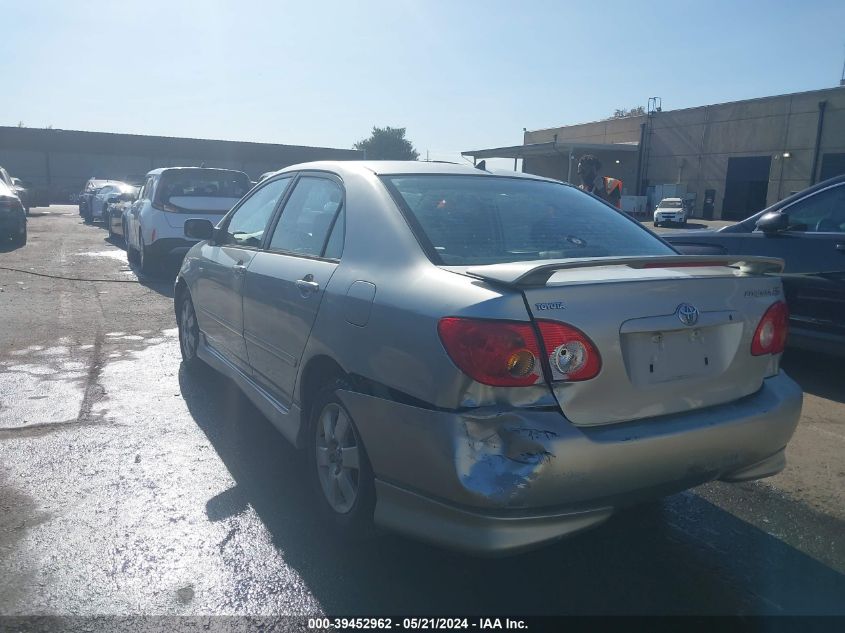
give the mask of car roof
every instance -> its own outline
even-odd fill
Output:
[[[146,176],[155,175],[159,175],[165,172],[184,170],[201,170],[223,172],[228,172],[246,175],[245,172],[230,169],[213,167],[183,166],[179,166],[177,167],[167,167],[157,168],[147,172]]]
[[[495,169],[485,170],[468,165],[444,162],[412,161],[317,161],[297,164],[286,167],[274,173],[311,170],[318,171],[329,171],[339,173],[371,173],[380,176],[422,174],[484,176],[492,176],[518,178],[546,181],[559,183],[560,181],[522,172],[514,172]]]

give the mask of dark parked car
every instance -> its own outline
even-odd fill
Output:
[[[0,241],[12,240],[16,246],[22,246],[26,244],[27,236],[27,223],[26,214],[22,203],[13,190],[6,184],[4,180],[0,179]]]
[[[28,216],[31,206],[35,206],[33,203],[32,193],[28,184],[16,177],[12,177],[13,189],[23,205]]]
[[[845,174],[825,181],[793,195],[736,224],[714,231],[679,232],[663,237],[684,254],[740,254],[782,257],[786,263],[783,276],[784,290],[790,311],[789,345],[822,352],[845,355]]]

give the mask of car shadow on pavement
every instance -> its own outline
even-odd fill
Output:
[[[832,356],[795,349],[787,349],[782,361],[782,365],[787,374],[800,385],[805,392],[823,398],[840,403],[845,403],[845,381],[843,377],[842,367],[843,359]]]
[[[206,501],[206,513],[211,521],[226,520],[252,507],[270,534],[285,563],[296,570],[327,613],[444,615],[497,614],[720,614],[845,613],[845,576],[690,492],[672,496],[658,503],[624,511],[596,529],[532,552],[508,558],[481,559],[447,551],[387,533],[364,542],[344,542],[319,522],[304,474],[304,459],[248,401],[231,381],[209,370],[196,375],[179,368],[180,390],[196,423],[202,429],[236,482],[234,487]],[[240,558],[226,563],[240,567]]]

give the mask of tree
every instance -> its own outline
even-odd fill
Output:
[[[610,119],[615,119],[624,118],[632,116],[638,116],[646,114],[645,107],[641,106],[637,106],[629,110],[624,109],[616,109]]]
[[[17,125],[18,128],[24,128],[25,126],[23,121],[19,121]]]
[[[417,160],[419,155],[409,140],[405,138],[406,128],[393,128],[389,126],[382,128],[374,126],[370,137],[354,144],[354,148],[365,152],[366,159],[373,160]]]

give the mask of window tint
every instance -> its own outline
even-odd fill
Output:
[[[845,185],[841,185],[820,192],[794,204],[783,211],[789,215],[789,230],[795,231],[818,232],[845,232]]]
[[[387,179],[397,190],[416,221],[419,240],[436,254],[435,262],[450,265],[467,265],[560,258],[654,255],[674,254],[673,250],[636,224],[595,198],[572,187],[556,183],[515,178],[479,176],[416,175],[391,177]]]
[[[226,230],[226,243],[255,247],[259,247],[262,242],[264,233],[277,203],[290,183],[291,178],[284,178],[271,182],[254,192],[234,213],[229,220]]]
[[[303,177],[298,182],[284,208],[270,242],[270,249],[312,256],[321,256],[332,223],[342,204],[343,194],[339,185],[332,180],[314,177]]]

